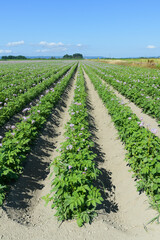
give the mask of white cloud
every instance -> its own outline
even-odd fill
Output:
[[[0,53],[11,53],[13,51],[11,50],[6,50],[0,49]]]
[[[22,41],[12,42],[10,42],[6,45],[9,46],[17,46],[25,44],[24,43],[23,39]]]
[[[47,47],[52,47],[63,46],[65,45],[61,42],[56,43],[54,42],[50,42],[50,43],[45,41],[41,41],[39,44],[39,45]]]
[[[41,43],[40,41],[38,45],[48,48],[55,47],[67,47],[65,46],[72,47],[82,47],[83,45],[81,43],[77,44],[64,44],[61,42],[56,43],[54,42],[41,41]]]
[[[49,53],[58,52],[62,52],[67,50],[67,48],[63,47],[58,47],[56,48],[52,49],[54,48],[50,49],[52,48],[46,49],[39,49],[35,51],[38,53],[44,53],[48,52]]]
[[[152,49],[156,48],[156,46],[152,45],[148,45],[147,48]]]
[[[68,50],[72,51],[76,51],[82,47],[83,47],[85,46],[80,43],[76,44],[65,44],[61,42],[55,43],[57,42],[49,42],[45,41],[41,41],[35,46],[39,46],[37,50],[34,50],[38,53],[57,53],[64,52]]]
[[[47,49],[42,49],[40,50],[36,50],[36,52],[40,53],[49,52],[51,50]]]
[[[77,47],[81,47],[83,45],[81,44],[77,44]]]

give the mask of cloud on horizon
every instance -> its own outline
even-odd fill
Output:
[[[0,49],[0,53],[12,53],[12,50],[8,50]]]
[[[82,47],[82,44],[78,43],[80,44],[75,45],[78,47]]]
[[[12,42],[10,42],[6,45],[9,46],[11,47],[12,46],[17,46],[25,44],[24,43],[23,39],[22,41]]]
[[[39,49],[35,50],[35,52],[40,53],[45,53],[49,52],[48,53],[61,52],[68,51],[66,50],[72,51],[72,50],[77,48],[77,49],[82,47],[84,46],[80,43],[76,44],[65,44],[61,42],[56,43],[54,42],[40,41],[38,44],[39,47],[42,47],[42,49]]]
[[[49,52],[47,53],[51,52],[49,53],[54,52],[62,52],[67,50],[67,48],[63,47],[59,48],[57,48],[51,49],[53,48],[45,49],[39,49],[35,51],[38,53],[44,53]]]
[[[152,49],[156,48],[157,47],[153,45],[149,45],[145,48]]]
[[[50,41],[52,42],[44,41],[40,41],[36,43],[24,43],[26,42],[23,40],[19,41],[9,42],[7,44],[0,46],[1,47],[0,52],[0,54],[10,54],[10,53],[22,55],[33,55],[36,53],[43,54],[47,53],[52,54],[61,54],[65,53],[65,52],[70,54],[73,52],[78,52],[85,49],[87,45],[84,45],[80,43],[71,43],[73,44],[68,43],[66,44],[62,42],[56,42]],[[25,48],[24,49],[24,44],[25,44]],[[16,47],[16,51],[15,53],[15,49]]]
[[[61,42],[56,43],[54,42],[50,42],[50,43],[45,41],[41,41],[39,44],[39,45],[47,47],[58,47],[56,46],[60,47],[58,46],[63,46],[65,45]]]

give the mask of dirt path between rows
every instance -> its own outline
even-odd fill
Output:
[[[155,215],[154,210],[148,210],[148,204],[147,199],[144,194],[139,195],[136,191],[135,184],[124,161],[125,151],[123,145],[117,137],[118,136],[110,117],[87,76],[86,77],[86,83],[88,95],[88,109],[92,135],[95,142],[95,150],[97,154],[97,160],[102,173],[101,179],[104,185],[106,193],[104,197],[104,203],[98,207],[99,215],[91,225],[86,224],[82,229],[78,227],[76,221],[66,221],[60,224],[54,216],[55,210],[51,210],[51,204],[44,206],[44,202],[41,197],[50,192],[50,186],[49,171],[47,167],[52,159],[57,156],[56,148],[60,147],[60,143],[64,140],[64,125],[69,119],[68,109],[73,98],[74,92],[75,81],[71,83],[58,105],[53,112],[43,131],[35,144],[26,164],[24,173],[13,187],[2,209],[0,209],[0,239],[7,240],[93,240],[101,239],[104,240],[142,240],[159,239],[160,226],[152,225],[148,227],[148,233],[144,230],[143,225]]]

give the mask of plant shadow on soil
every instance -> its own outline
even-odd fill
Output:
[[[94,184],[99,190],[100,188],[101,197],[102,195],[103,200],[102,204],[99,204],[96,209],[101,213],[102,211],[103,213],[102,214],[108,213],[108,214],[112,212],[116,213],[118,210],[118,205],[115,201],[114,199],[115,197],[115,186],[113,185],[111,175],[113,174],[109,171],[105,171],[107,170],[99,166],[105,161],[106,161],[105,157],[105,153],[103,153],[101,148],[99,144],[98,143],[98,136],[97,138],[96,133],[98,130],[96,127],[95,120],[93,116],[92,117],[92,112],[93,108],[88,98],[87,100],[87,104],[89,119],[89,126],[91,134],[91,139],[94,143],[94,147],[92,148],[93,154],[94,152],[97,156],[95,159],[96,166],[101,172]]]
[[[35,190],[41,190],[44,186],[43,182],[49,173],[49,166],[52,159],[51,158],[50,153],[54,151],[56,142],[55,141],[51,142],[50,139],[53,139],[61,133],[57,133],[57,130],[60,125],[62,117],[60,113],[65,112],[66,107],[66,103],[65,103],[69,96],[73,81],[73,76],[72,79],[68,85],[66,90],[62,95],[60,100],[56,106],[47,120],[47,122],[41,130],[36,140],[32,143],[31,150],[26,159],[24,164],[24,169],[23,174],[19,177],[17,181],[13,182],[5,202],[2,207],[7,213],[8,217],[22,223],[24,219],[24,215],[29,211],[30,211],[30,207],[37,204],[37,201],[34,199],[31,204],[32,197],[36,198],[35,197]]]

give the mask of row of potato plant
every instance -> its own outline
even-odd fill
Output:
[[[36,62],[27,63],[27,61],[24,65],[24,63],[13,64],[8,62],[7,64],[2,64],[1,62],[0,73],[0,92],[11,87],[13,87],[13,85],[19,86],[19,85],[23,84],[23,80],[25,80],[27,82],[31,80],[36,78],[43,77],[44,74],[49,73],[51,69],[57,70],[63,66],[70,64],[70,63],[63,62],[55,63],[57,62],[51,63],[47,61],[47,63],[43,62],[36,63]]]
[[[51,167],[53,167],[53,171],[50,175],[56,175],[52,181],[52,188],[50,193],[46,196],[44,198],[47,204],[50,200],[52,203],[52,208],[56,208],[56,212],[55,216],[61,221],[69,219],[76,219],[78,226],[82,226],[85,223],[91,222],[96,214],[95,210],[97,205],[103,201],[99,190],[93,184],[93,180],[94,182],[101,171],[96,168],[94,160],[96,156],[91,149],[93,143],[90,139],[91,133],[90,135],[89,129],[88,116],[86,102],[86,94],[83,73],[80,66],[78,73],[74,95],[74,99],[71,105],[69,110],[70,118],[65,127],[66,130],[65,133],[66,140],[61,144],[60,152],[60,156],[56,157],[51,164]]]
[[[9,88],[14,80],[15,84],[19,84],[22,79],[24,78],[28,80],[29,77],[36,76],[35,74],[37,73],[35,69],[35,64],[34,66],[30,64],[31,65],[25,64],[10,64],[12,63],[2,64],[1,62],[0,75],[0,91],[4,90],[2,89],[5,88]],[[40,67],[39,69],[37,65],[37,69],[39,70],[40,73]]]
[[[29,103],[40,94],[49,87],[56,81],[64,75],[71,67],[72,66],[67,66],[65,67],[57,73],[53,75],[52,76],[52,77],[32,88],[23,94],[20,94],[22,95],[16,97],[13,101],[8,102],[5,107],[0,107],[0,126],[1,126],[6,122],[15,114],[19,112]]]
[[[48,88],[35,98],[26,106],[25,107],[22,111],[19,112],[18,116],[16,116],[16,122],[14,124],[10,124],[10,121],[8,121],[1,131],[0,142],[0,146],[2,145],[3,137],[4,137],[6,132],[13,129],[14,128],[15,128],[15,124],[19,122],[21,119],[22,118],[26,119],[29,113],[30,108],[36,105],[37,107],[41,101],[41,98],[45,96],[50,91],[54,91],[54,89],[53,89],[58,82],[59,84],[60,79],[62,79],[66,76],[68,75],[71,70],[72,69],[68,70],[68,72],[63,75],[65,76],[63,76],[55,82]]]
[[[159,94],[160,88],[159,82],[160,76],[160,72],[159,70],[149,69],[144,69],[136,67],[119,66],[107,65],[102,65],[100,64],[96,66],[98,66],[99,70],[103,71],[106,76],[113,82],[115,81],[118,84],[127,86],[129,90],[133,88],[135,89],[135,87],[139,93],[140,91],[142,96],[145,95],[152,98],[156,101],[157,100],[159,100]]]
[[[102,100],[107,108],[109,113],[110,114],[121,139],[125,143],[125,147],[127,151],[126,160],[129,164],[134,173],[133,175],[136,179],[138,191],[145,191],[151,201],[151,203],[160,213],[160,139],[156,135],[156,129],[148,129],[144,128],[143,121],[138,118],[131,110],[128,106],[124,105],[124,104],[106,85],[102,83],[101,79],[95,75],[95,72],[88,67],[85,67],[85,71],[86,71],[99,95]]]
[[[104,80],[111,85],[123,95],[127,98],[129,99],[136,104],[136,105],[141,107],[144,112],[152,116],[158,120],[160,120],[160,110],[159,112],[160,106],[160,96],[159,98],[160,91],[159,93],[160,88],[156,86],[153,87],[150,84],[150,86],[147,85],[143,79],[143,84],[141,84],[138,80],[135,84],[133,81],[131,85],[131,80],[130,78],[126,78],[122,80],[119,80],[121,76],[117,76],[115,79],[112,75],[106,73],[106,71],[104,72],[99,69],[100,68],[96,69],[94,67],[94,71]],[[120,72],[119,75],[121,74]]]
[[[22,173],[23,168],[22,164],[26,157],[27,152],[30,150],[30,145],[37,135],[39,130],[43,125],[46,121],[56,103],[59,101],[60,97],[64,91],[77,68],[77,63],[72,68],[70,72],[55,86],[55,88],[50,90],[46,95],[42,97],[38,105],[32,107],[29,111],[29,115],[23,118],[21,122],[17,123],[14,128],[6,133],[4,137],[0,146],[0,203],[2,204],[3,198],[4,200],[7,185],[14,179],[18,178],[18,175]]]
[[[15,99],[15,98],[22,94],[26,92],[30,89],[35,87],[37,84],[41,84],[42,82],[47,80],[49,78],[53,76],[53,74],[55,74],[63,68],[61,67],[58,69],[50,69],[50,71],[44,72],[43,72],[37,76],[39,77],[30,76],[30,78],[28,79],[24,78],[19,80],[19,83],[15,83],[15,81],[11,81],[13,82],[7,87],[6,87],[1,91],[0,92],[0,107],[7,105],[8,102],[16,100]]]

